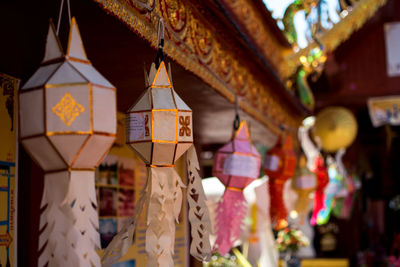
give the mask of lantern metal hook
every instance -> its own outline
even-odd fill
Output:
[[[164,45],[164,22],[163,18],[160,18],[159,21],[157,29],[158,43],[158,48],[156,57],[155,62],[157,70],[162,61],[164,61],[164,55],[163,51]]]
[[[58,18],[57,26],[56,30],[56,34],[59,35],[59,31],[61,22],[61,19],[63,11],[64,4],[64,0],[61,0],[60,8]],[[70,4],[70,0],[67,0],[67,7],[69,20],[69,24],[71,24],[71,13]]]
[[[233,127],[235,131],[238,130],[240,123],[240,118],[238,110],[239,110],[238,97],[239,96],[235,95],[235,117],[233,125]]]

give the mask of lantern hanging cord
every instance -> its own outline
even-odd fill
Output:
[[[158,69],[161,62],[164,61],[164,55],[163,51],[164,45],[164,22],[163,18],[160,18],[158,24],[157,30],[158,44],[158,48],[156,57],[155,62],[157,70]]]
[[[59,12],[57,25],[56,34],[59,35],[59,32],[61,21],[63,10],[64,4],[64,0],[61,0],[60,8]],[[70,4],[70,0],[67,0],[67,7],[69,20],[69,24],[71,24],[71,13]]]
[[[235,93],[235,117],[233,127],[235,131],[238,130],[240,124],[240,120],[239,111],[238,97]]]

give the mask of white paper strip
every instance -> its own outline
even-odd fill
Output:
[[[192,242],[190,248],[190,254],[200,261],[209,261],[211,257],[211,249],[210,240],[211,224],[209,212],[205,202],[207,201],[199,174],[200,169],[196,152],[193,144],[189,149],[187,153],[188,180],[187,191],[187,198],[189,206],[189,219],[191,226],[191,230]]]

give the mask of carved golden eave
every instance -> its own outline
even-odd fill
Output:
[[[149,42],[151,46],[156,47],[157,41],[156,27],[160,17],[164,18],[166,29],[165,35],[166,41],[164,50],[166,54],[188,70],[192,72],[233,103],[236,93],[239,97],[239,105],[246,112],[264,124],[273,132],[277,134],[281,132],[280,125],[294,133],[305,114],[301,108],[292,100],[275,88],[271,88],[271,82],[266,79],[262,71],[254,67],[254,60],[249,52],[225,40],[227,36],[222,36],[211,21],[207,18],[188,0],[139,0],[134,1],[124,0],[94,0],[108,12],[121,20],[136,33]],[[152,11],[148,12],[149,7]]]
[[[370,18],[374,15],[379,8],[386,4],[387,0],[360,0],[355,3],[353,9],[349,12],[347,16],[342,19],[330,29],[320,35],[319,40],[324,48],[324,52],[327,53],[334,51],[337,47],[348,39],[349,39],[352,34],[363,26],[367,21]],[[287,64],[283,64],[279,72],[282,78],[288,77],[296,71],[297,67],[301,64],[299,60],[301,56],[307,56],[312,48],[319,46],[315,43],[311,43],[311,44],[297,52],[292,53],[287,56],[284,61]]]
[[[273,68],[281,78],[282,74],[280,72],[285,68],[282,68],[283,62],[286,55],[291,53],[292,48],[281,31],[276,24],[276,21],[271,16],[261,0],[256,1],[252,0],[219,0],[234,18],[237,23],[241,26],[241,29],[257,47],[258,51],[260,51],[265,59],[271,64]]]

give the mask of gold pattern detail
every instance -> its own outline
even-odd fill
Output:
[[[52,112],[56,114],[67,126],[70,126],[75,119],[83,112],[85,111],[85,108],[77,102],[75,100],[69,93],[66,93],[60,101],[52,108]]]

